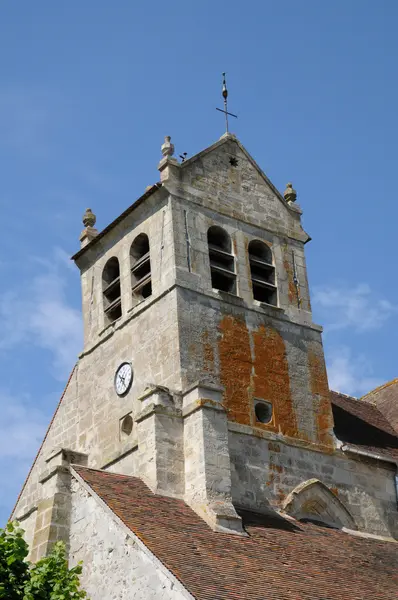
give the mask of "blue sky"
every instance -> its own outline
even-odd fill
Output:
[[[397,183],[398,86],[396,77],[398,4],[393,0],[336,0],[332,2],[286,0],[208,1],[138,2],[93,0],[78,3],[21,0],[0,3],[0,199],[2,227],[0,265],[0,525],[7,518],[81,345],[80,296],[79,275],[69,258],[78,248],[82,214],[88,205],[96,212],[100,229],[141,195],[146,186],[158,180],[157,164],[164,135],[171,135],[177,151],[192,155],[217,140],[223,132],[223,118],[214,108],[220,105],[220,74],[227,70],[231,111],[240,115],[232,125],[235,133],[280,191],[292,180],[304,212],[304,226],[314,240],[306,247],[315,321],[325,326],[324,340],[331,384],[336,389],[359,396],[380,383],[397,376],[395,342],[398,322],[396,229],[398,220]]]

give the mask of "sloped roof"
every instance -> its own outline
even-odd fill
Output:
[[[123,522],[151,551],[197,600],[231,600],[235,599],[256,600],[337,600],[344,598],[359,600],[370,597],[374,600],[389,600],[398,597],[398,546],[392,543],[358,537],[312,524],[294,523],[281,518],[241,512],[248,537],[213,532],[183,501],[153,494],[140,479],[81,467],[74,467],[78,474]]]
[[[375,405],[389,421],[391,425],[396,431],[398,436],[398,378],[396,378],[371,391],[360,400],[362,400]]]
[[[366,401],[357,399],[338,392],[331,391],[331,398],[334,420],[335,424],[334,431],[338,439],[356,447],[357,449],[375,453],[398,461],[398,434],[378,407]]]

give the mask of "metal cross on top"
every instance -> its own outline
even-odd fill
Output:
[[[239,118],[235,114],[228,112],[227,107],[228,89],[227,91],[225,73],[223,73],[223,83],[222,94],[224,101],[224,110],[217,108],[215,109],[225,114],[226,124],[226,132],[228,133],[229,129],[228,126],[228,115],[233,117],[235,118]]]

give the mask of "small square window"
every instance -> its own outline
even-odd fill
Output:
[[[273,408],[272,403],[267,401],[261,400],[255,400],[255,412],[256,420],[261,423],[266,424],[270,423],[272,421],[273,413]]]
[[[130,413],[121,418],[120,421],[120,438],[122,441],[129,437],[131,435],[133,428],[133,419],[131,413]]]

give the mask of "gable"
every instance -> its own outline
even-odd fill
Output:
[[[307,520],[322,523],[332,527],[339,528],[357,529],[354,519],[348,510],[336,495],[335,495],[320,481],[316,479],[312,479],[297,486],[287,497],[284,502],[283,507],[284,511],[298,520]]]
[[[305,242],[309,239],[301,226],[300,220],[301,210],[296,206],[289,205],[238,140],[232,134],[227,134],[218,142],[184,162],[181,166],[181,191],[185,198],[223,214],[264,228],[269,231]]]
[[[83,570],[80,579],[82,588],[91,600],[103,600],[110,598],[144,600],[193,600],[193,596],[184,590],[182,585],[170,574],[149,550],[102,504],[97,497],[89,494],[79,481],[72,480],[72,496],[69,559],[72,566],[83,560]]]

